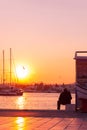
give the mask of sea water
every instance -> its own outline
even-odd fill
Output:
[[[26,109],[31,110],[29,109],[36,110],[56,110],[57,108],[57,101],[59,97],[60,94],[58,93],[24,93],[23,96],[0,96],[0,109]],[[75,104],[75,94],[71,94],[72,96],[72,104]],[[65,106],[63,105],[61,105],[61,109],[65,109]]]

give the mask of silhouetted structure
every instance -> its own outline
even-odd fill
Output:
[[[76,96],[76,109],[75,107],[76,111],[79,110],[84,111],[82,112],[87,112],[87,51],[76,51],[75,54],[75,56],[74,60],[75,58],[76,70],[76,92],[75,90]]]

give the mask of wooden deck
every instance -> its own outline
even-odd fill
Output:
[[[87,130],[87,113],[84,113],[72,111],[68,111],[60,110],[61,111],[53,110],[0,110],[0,130],[72,130],[70,129],[75,130]]]

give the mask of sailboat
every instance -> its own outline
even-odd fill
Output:
[[[5,81],[5,71],[4,67],[5,69],[4,56],[4,49],[3,52],[3,82],[1,86],[0,84],[0,95],[3,96],[19,96],[23,95],[23,90],[19,88],[17,88],[17,87],[12,85],[11,83],[12,81],[11,82],[12,78],[12,69],[11,71],[12,67],[11,69],[12,65],[12,61],[11,60],[12,60],[11,55],[11,49],[10,47],[10,84],[6,84]]]

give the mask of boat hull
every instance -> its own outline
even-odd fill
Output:
[[[2,94],[4,93],[0,94],[0,96],[22,96],[24,94]]]
[[[10,86],[1,86],[0,89],[0,96],[22,96],[23,94],[23,90],[19,88]]]
[[[22,96],[24,94],[22,93],[8,93],[0,92],[0,96]]]

